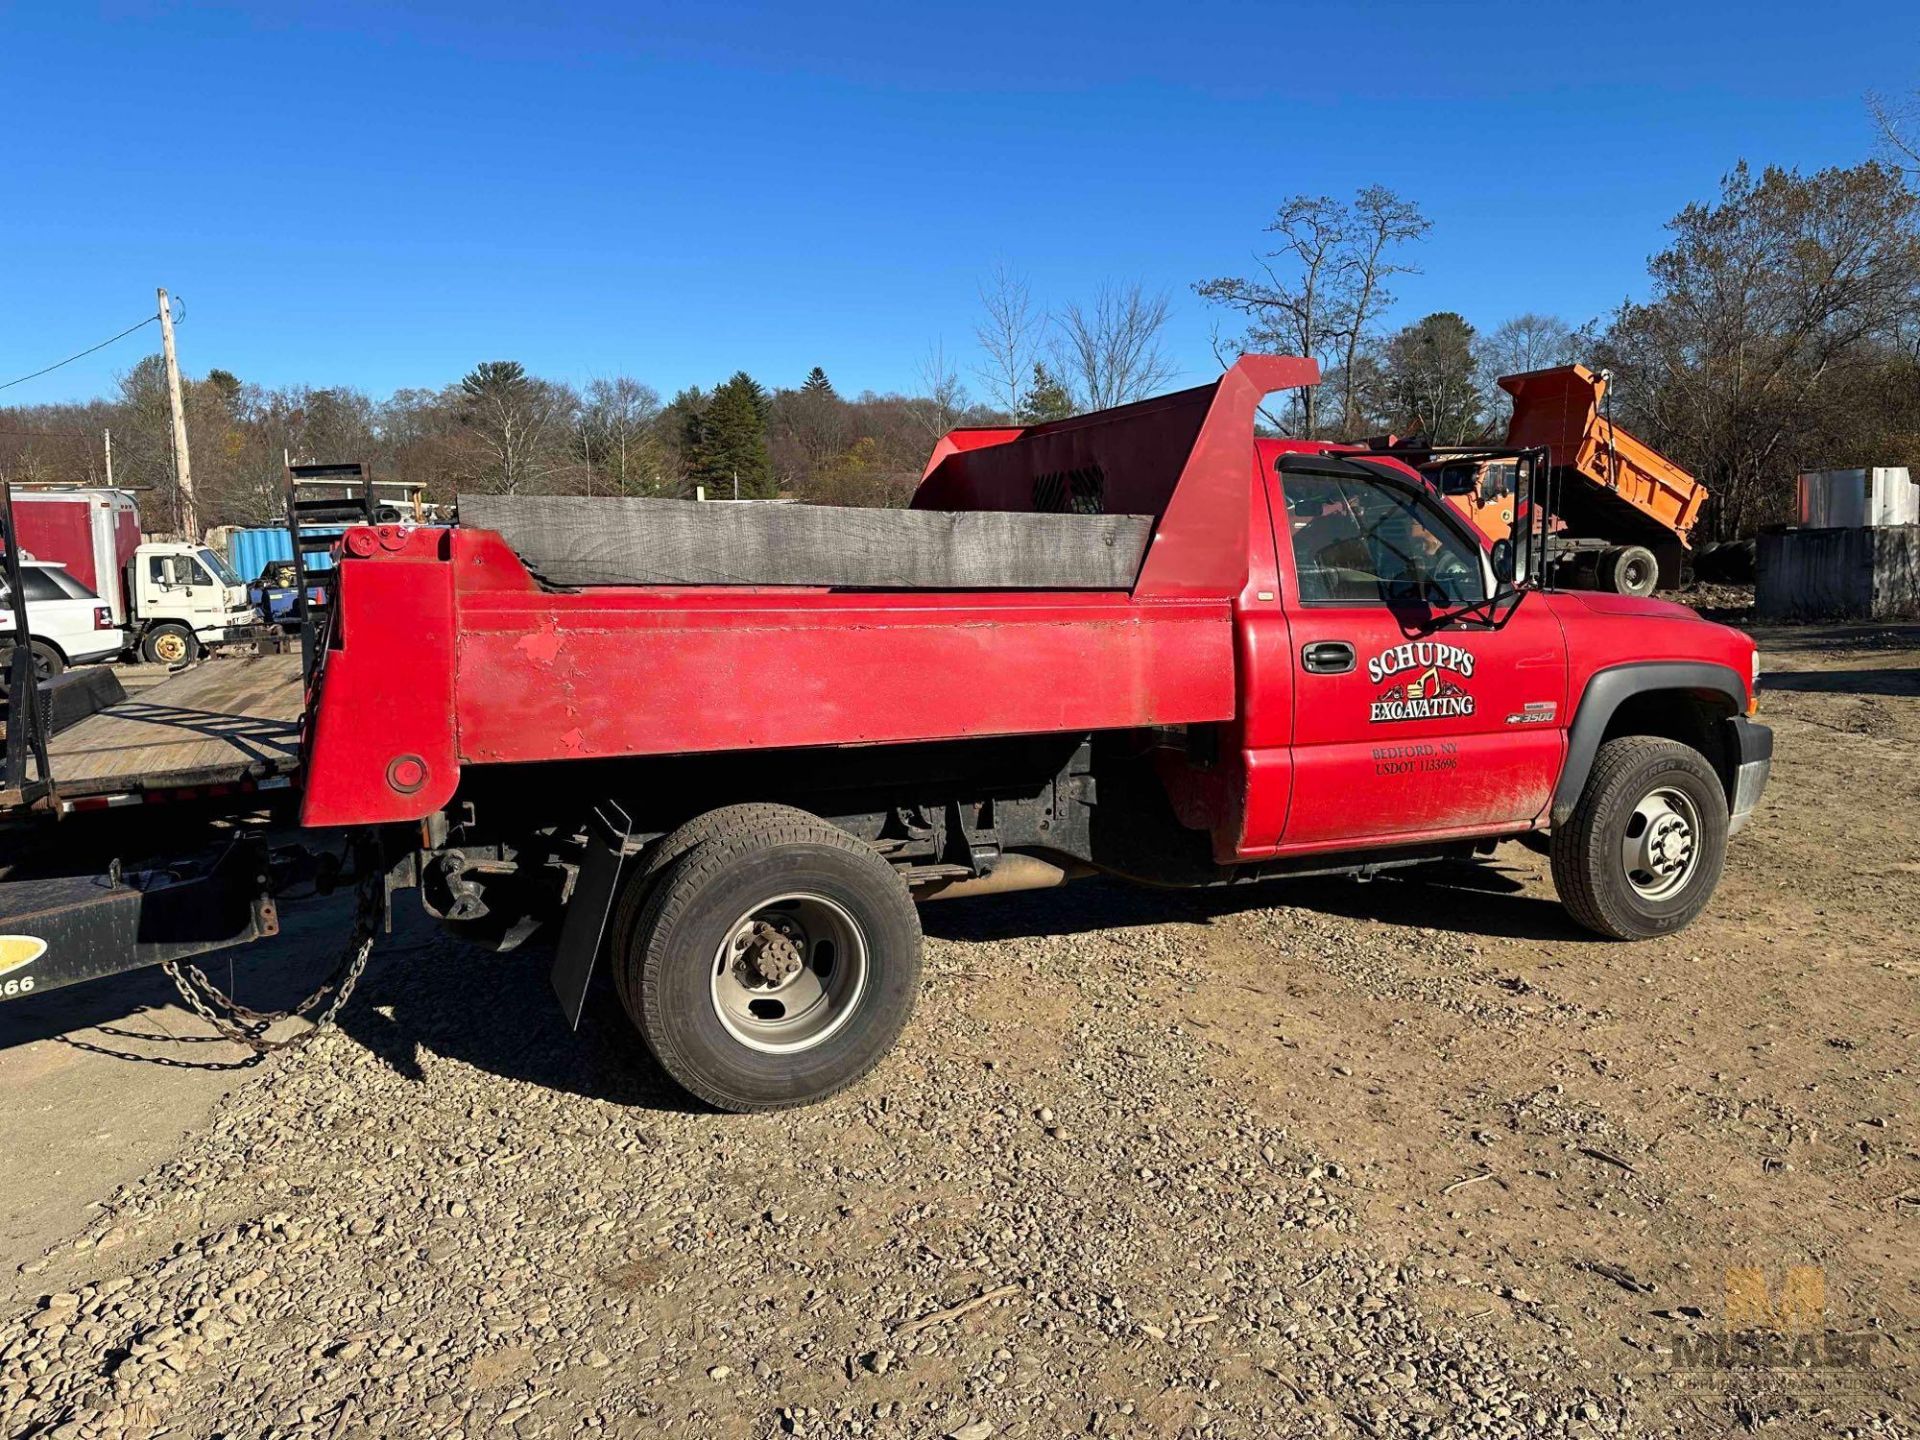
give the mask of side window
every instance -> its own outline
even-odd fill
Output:
[[[176,562],[179,566],[179,576],[182,582],[190,586],[208,586],[213,584],[212,578],[208,571],[195,560],[189,557],[182,557]]]
[[[1476,603],[1487,598],[1480,552],[1420,500],[1394,487],[1357,477],[1296,474],[1281,477],[1302,602],[1358,604],[1417,603],[1440,605]]]
[[[22,567],[22,580],[23,592],[28,601],[55,601],[69,598],[50,574],[35,567]]]

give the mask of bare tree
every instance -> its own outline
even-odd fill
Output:
[[[1280,237],[1278,248],[1255,256],[1261,274],[1249,277],[1224,277],[1196,284],[1195,291],[1204,298],[1237,311],[1246,317],[1246,330],[1233,347],[1245,351],[1277,350],[1330,363],[1338,356],[1344,321],[1338,298],[1345,254],[1351,242],[1351,215],[1334,197],[1297,195],[1284,202],[1265,232]],[[1318,433],[1317,397],[1311,386],[1296,393],[1300,433],[1311,438]],[[1216,354],[1223,348],[1216,338]]]
[[[478,364],[458,385],[463,420],[479,448],[481,462],[471,479],[508,496],[532,489],[564,467],[564,455],[558,444],[579,401],[566,387],[529,376],[517,361],[491,361]]]
[[[591,485],[594,472],[604,475],[617,494],[656,494],[664,484],[664,468],[657,426],[663,407],[657,390],[625,375],[609,379],[597,378],[589,382],[579,413],[575,436]]]
[[[1155,394],[1175,372],[1175,367],[1161,349],[1161,335],[1168,317],[1169,303],[1165,293],[1147,294],[1137,282],[1124,288],[1103,282],[1089,306],[1072,303],[1059,316],[1055,363],[1083,410],[1106,409]]]
[[[1883,148],[1890,162],[1910,174],[1920,175],[1920,88],[1903,98],[1891,100],[1876,93],[1868,95],[1869,112],[1880,134]]]
[[[1011,417],[1019,412],[1026,384],[1039,355],[1047,320],[1045,310],[1034,303],[1028,282],[1000,261],[979,291],[984,313],[974,332],[985,362],[975,371],[987,390],[988,400]]]
[[[1528,312],[1509,318],[1487,334],[1476,338],[1474,349],[1475,365],[1491,422],[1502,425],[1511,412],[1511,398],[1496,383],[1500,377],[1572,362],[1578,341],[1572,328],[1557,316]]]
[[[1391,260],[1392,247],[1423,237],[1432,227],[1416,205],[1383,186],[1373,185],[1358,191],[1345,228],[1347,241],[1337,275],[1339,298],[1335,307],[1340,313],[1344,331],[1341,367],[1342,391],[1342,426],[1350,435],[1355,431],[1361,375],[1357,360],[1377,321],[1394,300],[1385,283],[1395,275],[1418,273],[1415,267]]]
[[[926,403],[915,412],[935,439],[961,424],[969,406],[967,393],[957,371],[946,358],[943,342],[935,341],[922,357],[918,369],[918,378]]]

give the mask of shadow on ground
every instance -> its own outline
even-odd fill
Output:
[[[393,935],[382,937],[356,993],[340,1017],[340,1029],[404,1078],[430,1085],[429,1054],[518,1081],[635,1107],[682,1110],[697,1107],[657,1069],[622,1010],[602,963],[578,1033],[569,1030],[548,985],[552,941],[535,940],[513,954],[497,955],[444,935],[409,896],[401,895]],[[1496,862],[1441,864],[1363,883],[1341,879],[1281,880],[1209,892],[1148,889],[1096,878],[1051,891],[929,904],[920,912],[928,935],[947,940],[988,942],[1021,935],[1071,935],[1168,923],[1206,923],[1244,911],[1288,906],[1406,926],[1551,940],[1580,938],[1555,901],[1532,894]],[[236,1068],[235,1051],[221,1045],[222,1061],[205,1059],[202,1022],[175,1009],[154,1020],[178,995],[161,971],[148,970],[83,984],[0,1009],[0,1048],[46,1038],[122,1057],[129,1063]],[[306,993],[331,970],[348,927],[348,896],[303,911],[284,935],[249,952],[205,959],[210,977],[256,1009],[283,1007]]]
[[[1910,697],[1920,696],[1920,669],[1881,669],[1798,671],[1774,671],[1763,674],[1761,684],[1762,695],[1768,691]]]

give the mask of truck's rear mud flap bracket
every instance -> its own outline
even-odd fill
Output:
[[[588,829],[587,846],[560,931],[550,982],[570,1029],[577,1029],[583,1012],[593,970],[616,893],[632,825],[629,815],[611,800],[596,807]]]
[[[241,840],[229,846],[202,869],[176,865],[163,870],[120,873],[117,863],[102,875],[22,879],[0,883],[0,1001],[248,943],[279,933],[267,851],[259,840]]]

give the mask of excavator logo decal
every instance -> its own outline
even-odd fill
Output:
[[[1462,683],[1471,679],[1476,661],[1472,653],[1460,647],[1436,642],[1415,642],[1392,647],[1368,661],[1368,674],[1376,683],[1389,682],[1370,704],[1369,722],[1375,723],[1468,717],[1475,712],[1475,700]]]

